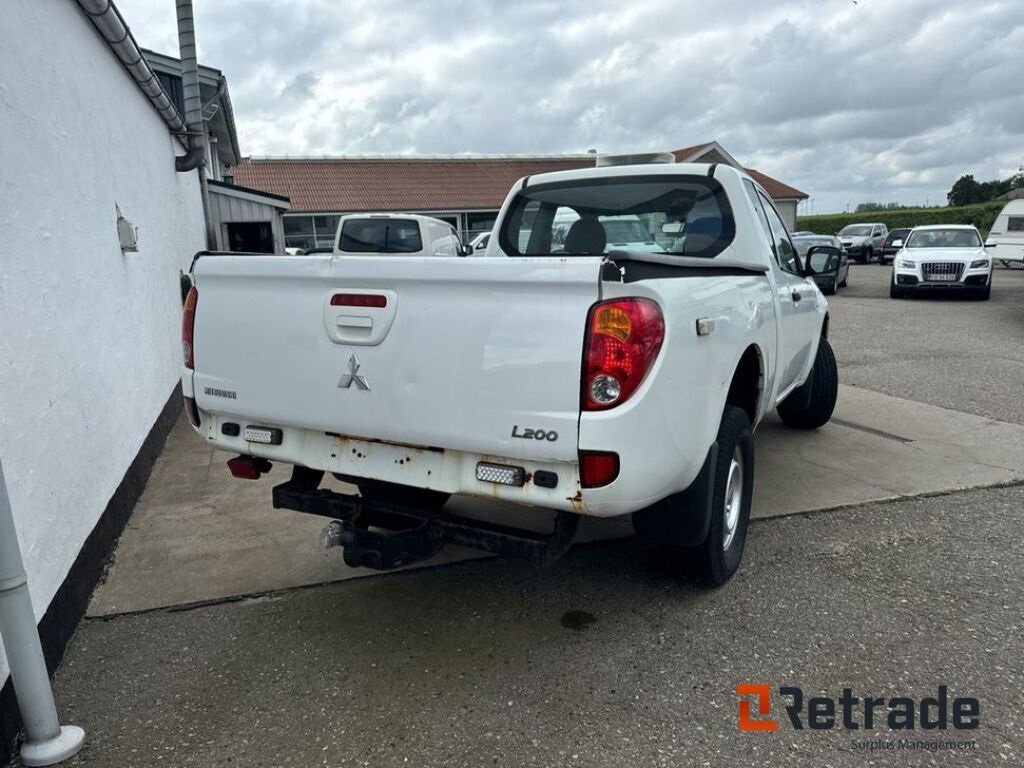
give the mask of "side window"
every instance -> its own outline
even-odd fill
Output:
[[[758,193],[772,233],[773,249],[780,268],[784,271],[799,275],[799,269],[796,251],[790,240],[783,221],[770,201],[763,194]]]

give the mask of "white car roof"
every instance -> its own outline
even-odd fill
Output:
[[[591,178],[601,178],[643,175],[707,175],[710,163],[653,163],[647,164],[593,167],[571,170],[550,172],[531,176],[527,179],[526,188],[539,184],[553,183]],[[748,178],[750,177],[727,164],[717,164],[716,173],[729,172]]]
[[[956,224],[935,224],[931,225],[922,225],[913,227],[913,231],[942,230],[955,229],[976,231],[976,227],[972,225]]]

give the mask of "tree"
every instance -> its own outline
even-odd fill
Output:
[[[1006,179],[1000,180],[992,180],[980,183],[976,181],[972,175],[964,175],[955,183],[947,195],[947,199],[950,206],[961,206],[987,202],[995,199],[1013,189],[1024,187],[1024,169]]]
[[[986,192],[978,182],[974,178],[974,176],[969,174],[960,177],[954,184],[947,195],[948,205],[957,207],[986,201]]]

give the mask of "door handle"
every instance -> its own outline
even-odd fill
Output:
[[[797,290],[792,290],[791,297],[794,302],[799,302],[802,298],[801,292]]]

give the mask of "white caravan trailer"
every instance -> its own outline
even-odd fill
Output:
[[[993,224],[985,244],[987,251],[993,259],[1008,267],[1014,262],[1024,264],[1024,198],[1010,200],[1004,207]]]

